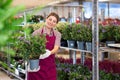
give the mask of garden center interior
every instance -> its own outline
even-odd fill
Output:
[[[58,14],[60,18],[60,19],[58,23],[55,28],[57,30],[61,33],[61,45],[58,52],[55,56],[57,72],[57,80],[120,80],[120,25],[120,1],[118,0],[2,0],[4,1],[0,1],[0,11],[1,15],[0,16],[1,20],[0,21],[0,80],[27,80],[27,68],[28,64],[27,63],[29,60],[25,58],[27,56],[26,55],[18,50],[18,46],[21,47],[20,45],[16,46],[14,40],[10,38],[19,38],[17,37],[23,35],[26,37],[27,33],[21,32],[28,28],[32,30],[33,31],[45,25],[45,20],[49,13],[54,12]],[[13,34],[16,29],[18,30]],[[15,27],[17,28],[12,28],[11,26]],[[20,31],[21,35],[18,34]],[[79,30],[80,28],[80,32],[78,32]]]

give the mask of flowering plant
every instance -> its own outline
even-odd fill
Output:
[[[69,25],[66,25],[64,29],[62,31],[62,38],[65,40],[71,40],[72,39],[71,34],[72,36],[72,29],[70,28],[73,28]]]
[[[85,41],[92,41],[92,32],[91,28],[88,27],[84,25],[78,24],[72,23],[74,24],[68,25],[66,25],[64,29],[63,27],[62,34],[63,39],[68,40],[72,40]]]
[[[65,27],[62,31],[62,36],[64,40],[76,40],[76,36],[77,34],[76,28],[77,24],[73,23],[74,24],[66,25]]]
[[[91,32],[87,33],[86,31],[90,30],[85,25],[77,24],[78,26],[76,26],[76,28],[75,28],[76,30],[75,31],[76,31],[76,35],[75,35],[77,41],[86,41],[86,40],[90,40],[90,39],[88,39],[89,37],[91,37]],[[90,34],[88,35],[88,34]],[[90,35],[90,36],[89,35]],[[87,38],[87,39],[86,39]]]
[[[100,42],[104,42],[105,38],[105,35],[104,35],[106,31],[104,27],[101,25],[99,25],[99,40]]]
[[[78,58],[77,61],[78,61],[76,65],[75,63],[73,67],[72,63],[72,59],[69,59],[57,58],[57,68],[58,76],[58,80],[91,80],[92,78],[92,72],[91,74],[92,68],[92,60],[88,58],[88,59],[85,60],[85,63],[83,67],[83,65],[79,65],[80,63]],[[119,80],[120,78],[120,73],[119,75],[120,71],[120,67],[119,69],[120,63],[117,61],[103,60],[105,61],[100,61],[99,64],[100,68],[99,66],[100,72],[100,80],[107,80],[105,79],[109,80],[111,79],[115,80]]]
[[[85,30],[84,40],[87,42],[91,42],[92,40],[92,31],[91,27],[89,27],[85,26],[84,29],[85,29],[84,32]]]
[[[42,22],[40,23],[35,23],[31,24],[27,24],[22,28],[29,28],[33,31],[38,29],[46,25],[44,24],[46,23]]]
[[[46,47],[45,49],[46,39],[44,35],[41,35],[43,36],[37,35],[34,36],[30,35],[24,36],[23,34],[19,33],[14,35],[17,35],[15,36],[14,37],[14,41],[15,39],[14,46],[15,47],[13,47],[16,52],[19,53],[23,54],[24,58],[27,59],[27,58],[30,59],[39,59],[40,54],[46,53],[45,52]],[[20,37],[15,37],[18,36]]]
[[[115,33],[114,37],[116,42],[120,42],[120,26],[116,26],[114,30]]]
[[[65,26],[69,24],[68,22],[59,22],[56,26],[56,28],[61,34],[62,32],[65,27]]]
[[[103,28],[105,29],[101,31],[105,31],[104,32],[103,36],[104,34],[104,39],[107,41],[115,41],[119,42],[120,40],[120,35],[119,37],[120,31],[120,27],[119,29],[120,25],[119,27],[120,23],[120,20],[119,19],[115,19],[110,18],[106,19],[101,23],[102,27]]]
[[[116,32],[115,30],[115,26],[111,25],[112,26],[105,26],[105,31],[107,32],[104,33],[106,41],[115,41],[115,36],[114,36]]]

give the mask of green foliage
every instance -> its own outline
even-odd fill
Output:
[[[85,28],[81,26],[83,25],[78,24],[80,25],[75,27],[77,28],[75,28],[76,30],[75,29],[76,34],[74,37],[75,37],[75,40],[79,41],[83,41],[84,39],[83,35],[84,37],[84,29],[82,28]]]
[[[119,42],[120,40],[120,34],[119,36],[120,32],[120,26],[115,25],[111,25],[110,27],[110,25],[106,26],[101,26],[100,24],[99,29],[99,40],[101,41],[105,41],[103,40],[108,41],[114,41]]]
[[[77,41],[91,41],[92,39],[92,33],[89,28],[83,25],[79,24],[77,24],[78,26],[77,25],[75,29],[77,30],[75,30],[76,34],[75,37]]]
[[[62,38],[66,40],[72,40],[85,41],[92,41],[92,30],[90,28],[80,24],[76,24],[74,23],[70,25],[66,25],[63,29],[62,27]]]
[[[76,66],[71,66],[73,67],[71,72],[69,74],[70,78],[69,76],[69,80],[74,80],[72,79],[79,80],[87,80],[85,79],[90,80],[92,76],[91,75],[90,70],[86,67],[82,65],[74,65]],[[75,70],[75,68],[76,68],[76,69]]]
[[[115,26],[114,33],[115,31],[115,33],[114,37],[116,42],[120,42],[120,26]]]
[[[58,64],[57,65],[58,79],[59,80],[92,80],[92,73],[86,66],[78,64],[72,65],[74,64],[70,64],[60,63]],[[120,74],[114,73],[106,73],[105,71],[101,70],[100,69],[99,74],[100,80],[120,80]]]
[[[105,40],[105,35],[104,35],[106,31],[104,27],[101,25],[99,25],[99,41],[103,42],[101,41]]]
[[[107,42],[108,41],[114,41],[115,40],[114,35],[114,28],[115,30],[114,26],[105,26],[105,28],[106,32],[104,34]]]
[[[58,80],[91,80],[92,74],[91,76],[90,70],[86,67],[81,65],[77,65],[76,63],[76,65],[68,64],[64,64],[60,63],[57,70],[58,74]]]
[[[70,25],[69,24],[68,22],[60,22],[56,25],[56,29],[62,34],[63,31],[66,25]]]
[[[2,66],[2,68],[6,69],[11,72],[14,72],[14,70],[9,67],[8,64],[1,61],[0,62],[0,66]]]
[[[15,56],[15,51],[11,48],[9,47],[13,44],[8,44],[8,47],[2,47],[2,50],[1,50],[4,54],[6,57],[8,53],[10,56]]]
[[[76,33],[76,29],[75,29],[77,25],[73,23],[74,24],[66,25],[64,29],[63,27],[62,34],[62,38],[65,40],[75,40]]]
[[[33,31],[31,33],[35,30],[36,30],[46,25],[45,24],[44,22],[40,22],[42,23],[38,23],[28,24],[23,27],[25,28],[29,28]]]
[[[11,7],[11,4],[12,0],[1,0],[0,3],[0,44],[1,46],[6,45],[7,41],[9,40],[10,36],[13,36],[11,35],[14,30],[18,28],[14,25],[17,25],[19,23],[17,19],[16,21],[13,16],[19,11],[24,8],[22,7],[24,6],[15,7]]]
[[[13,48],[16,52],[17,53],[22,54],[22,56],[26,59],[38,59],[40,55],[41,54],[45,53],[45,48],[46,50],[45,46],[46,48],[45,43],[46,45],[46,39],[44,35],[43,36],[37,35],[33,36],[29,34],[30,31],[29,30],[30,29],[27,29],[24,31],[26,32],[20,32],[14,33],[14,35],[13,40],[14,38],[13,46],[14,44]],[[26,31],[28,30],[29,31],[28,32]]]
[[[32,15],[28,21],[29,22],[35,23],[39,23],[41,19],[42,20],[44,21],[44,17],[41,15],[33,15],[33,17]]]
[[[100,80],[120,80],[120,74],[107,73],[105,71],[101,71],[100,69]]]
[[[90,42],[92,41],[92,29],[88,27],[86,27],[85,30],[85,35],[84,35],[85,37],[85,41]]]

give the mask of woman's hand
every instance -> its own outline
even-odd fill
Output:
[[[46,53],[45,53],[41,55],[40,55],[39,59],[44,59],[50,56],[51,52],[50,50],[46,49]]]

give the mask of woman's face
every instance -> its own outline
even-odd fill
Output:
[[[49,16],[46,20],[46,24],[47,28],[52,28],[56,26],[57,22],[57,21],[56,17],[53,16]]]

